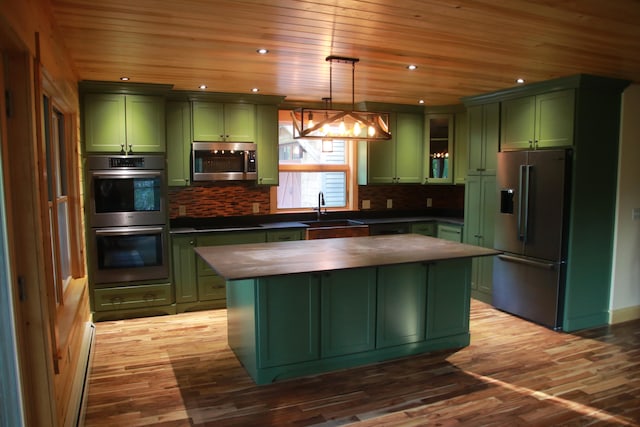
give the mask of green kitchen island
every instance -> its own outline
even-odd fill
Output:
[[[265,384],[281,379],[309,375],[438,350],[462,348],[470,343],[469,324],[471,261],[473,257],[497,255],[498,251],[415,234],[358,237],[203,247],[194,249],[227,283],[228,344],[256,383]]]

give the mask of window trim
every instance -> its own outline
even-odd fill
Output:
[[[44,238],[48,240],[43,246],[47,259],[45,263],[46,292],[49,309],[49,325],[52,335],[51,346],[53,354],[53,364],[56,375],[62,371],[60,365],[64,358],[66,348],[74,330],[74,323],[68,319],[75,319],[87,303],[88,291],[84,253],[84,245],[81,188],[79,170],[81,165],[78,135],[78,118],[77,105],[59,88],[43,67],[38,66],[40,86],[36,92],[38,121],[39,163],[44,166],[39,178],[47,189],[47,173],[55,174],[51,177],[54,187],[56,181],[55,170],[48,161],[54,162],[54,156],[47,160],[46,149],[45,120],[51,120],[51,115],[55,110],[62,122],[62,136],[66,152],[58,154],[64,157],[66,168],[66,194],[58,198],[55,187],[52,198],[59,199],[52,203],[46,190],[40,196],[48,212],[42,214]],[[55,284],[59,260],[54,252],[58,247],[58,238],[57,221],[51,217],[57,214],[57,205],[66,202],[67,206],[68,222],[68,235],[70,250],[70,269],[71,277],[66,289],[62,286],[56,288],[57,293],[49,292]],[[45,112],[44,96],[48,99],[48,107]],[[49,132],[53,131],[49,125]]]
[[[357,211],[358,189],[357,175],[358,177],[357,144],[353,141],[345,141],[346,153],[346,164],[290,164],[284,163],[280,164],[278,159],[278,174],[280,171],[297,172],[345,172],[346,176],[346,198],[347,202],[345,207],[339,207],[331,208],[330,211]],[[273,185],[270,189],[270,213],[275,214],[300,213],[307,213],[314,210],[307,208],[299,208],[279,209],[277,205],[277,194],[278,186]]]

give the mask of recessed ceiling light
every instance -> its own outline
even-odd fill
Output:
[[[262,55],[266,54],[270,51],[268,49],[264,48],[260,48],[256,50],[257,52],[258,53]]]
[[[207,88],[207,86],[203,84],[202,83],[199,87],[199,89],[202,89],[203,90]]]
[[[251,91],[255,93],[259,92],[259,88],[252,88]]]
[[[129,81],[130,79],[130,78],[126,76],[124,76],[120,77],[120,80],[123,81]]]
[[[411,64],[406,67],[406,68],[410,70],[416,70],[418,68],[417,65],[413,64]]]
[[[424,104],[425,103],[424,99],[421,99],[417,102],[420,104]]]
[[[521,84],[522,84],[526,81],[522,78],[517,78],[516,81],[516,83]]]

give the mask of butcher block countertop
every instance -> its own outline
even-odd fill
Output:
[[[233,280],[301,273],[321,272],[355,268],[465,258],[496,255],[501,252],[495,250],[416,234],[402,234],[400,235],[389,235],[278,242],[202,247],[195,247],[196,253],[221,276],[228,280]]]

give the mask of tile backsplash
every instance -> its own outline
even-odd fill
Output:
[[[264,215],[269,213],[270,203],[270,190],[268,186],[257,186],[251,182],[233,182],[225,183],[203,183],[193,184],[188,187],[169,187],[169,213],[171,220],[182,216],[198,218],[227,216]],[[427,208],[427,199],[432,198],[432,208],[445,209],[462,212],[464,207],[464,186],[444,185],[394,185],[359,186],[358,207],[362,207],[362,200],[369,200],[371,211],[391,210],[387,207],[388,200],[392,200],[392,210],[422,210]],[[259,211],[254,213],[254,206],[257,202]]]

